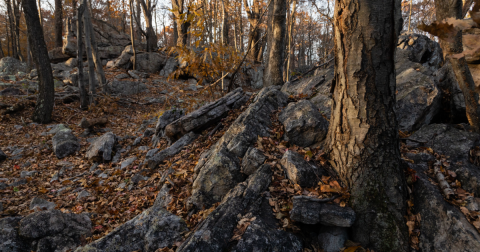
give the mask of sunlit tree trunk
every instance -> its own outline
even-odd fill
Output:
[[[283,85],[283,67],[284,51],[285,45],[284,41],[286,30],[286,0],[273,0],[272,16],[271,21],[269,33],[271,33],[271,36],[269,36],[267,58],[268,56],[268,63],[265,69],[263,82],[264,86]]]
[[[293,30],[295,22],[296,2],[296,0],[293,0],[291,13],[290,18],[288,36],[288,50],[286,72],[286,81],[289,81],[289,77],[290,67],[292,56],[292,44]]]
[[[54,81],[47,48],[45,42],[44,37],[40,23],[38,12],[35,0],[23,0],[22,5],[24,12],[27,28],[28,39],[31,46],[31,49],[34,62],[38,71],[39,79],[39,85],[38,89],[39,91],[35,108],[32,118],[33,121],[39,123],[48,123],[52,121],[52,115],[54,104]]]
[[[395,1],[376,0],[337,0],[335,7],[335,81],[332,110],[326,145],[331,164],[350,191],[350,204],[356,213],[356,220],[353,227],[351,240],[359,242],[364,246],[375,251],[408,251],[408,234],[404,217],[406,213],[406,183],[401,165],[398,135],[398,126],[394,109],[396,101],[395,95],[396,85],[394,58],[397,38],[395,8],[399,8]]]
[[[143,9],[144,16],[146,24],[146,31],[147,51],[151,52],[155,50],[157,46],[157,37],[155,32],[153,28],[153,20],[152,16],[155,6],[152,6],[152,4],[150,0],[137,0],[141,5]]]
[[[474,131],[479,132],[480,130],[480,116],[479,95],[475,90],[475,84],[472,76],[464,56],[459,56],[463,51],[462,31],[458,31],[452,41],[440,40],[440,44],[446,61],[450,63],[460,88],[462,91],[464,96],[466,108],[466,113],[468,120]],[[462,6],[463,8],[462,0],[435,0],[436,18],[439,21],[449,18],[463,19]]]

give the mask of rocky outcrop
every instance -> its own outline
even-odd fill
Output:
[[[133,95],[147,91],[147,87],[144,83],[137,81],[138,82],[130,81],[113,80],[107,83],[107,91],[111,94],[127,96]]]
[[[396,98],[396,114],[400,130],[409,132],[416,130],[422,126],[430,123],[435,115],[440,111],[442,92],[438,87],[432,72],[418,63],[415,66],[407,57],[408,51],[403,51],[397,48],[396,67],[397,71],[396,82],[397,93]]]
[[[328,129],[328,121],[323,117],[315,106],[309,100],[302,100],[295,103],[290,103],[279,115],[279,120],[284,126],[286,140],[293,144],[303,147],[307,147],[320,142],[325,139]]]
[[[160,76],[167,77],[172,73],[179,67],[179,63],[177,58],[173,56],[171,56],[165,61],[165,65],[162,69],[159,74]]]
[[[250,176],[248,180],[237,185],[226,195],[221,204],[202,222],[177,250],[177,252],[198,251],[225,251],[234,235],[234,229],[241,220],[247,218],[252,221],[241,237],[232,251],[302,251],[303,247],[301,241],[293,235],[277,229],[271,208],[268,204],[268,200],[262,195],[271,183],[271,178],[273,174],[269,165],[262,165],[255,173]]]
[[[431,124],[423,127],[407,138],[413,141],[407,140],[407,144],[414,147],[418,146],[431,147],[436,153],[446,155],[444,156],[449,156],[452,163],[459,161],[467,161],[470,149],[474,146],[475,140],[479,138],[480,134],[467,131],[463,129],[454,127],[453,125],[439,124]]]
[[[35,251],[39,252],[60,251],[66,251],[73,250],[81,244],[81,240],[91,236],[91,222],[87,215],[83,214],[71,214],[63,213],[58,210],[51,210],[49,211],[43,211],[31,214],[24,218],[20,217],[8,217],[0,220],[0,251],[19,252]]]
[[[159,72],[165,65],[167,60],[165,56],[155,52],[145,52],[136,55],[136,70],[144,71],[150,73],[159,73]],[[133,63],[133,59],[129,59],[132,61]]]
[[[410,156],[416,162],[408,166],[416,171],[417,181],[414,185],[415,190],[414,195],[414,206],[415,212],[412,214],[420,214],[419,233],[419,244],[420,250],[425,252],[436,251],[452,252],[459,251],[480,251],[480,235],[468,221],[463,213],[456,207],[446,202],[438,187],[430,182],[430,178],[425,174],[428,169],[428,160],[436,160],[433,156],[422,153],[416,157]]]
[[[18,72],[22,72],[26,73],[28,69],[27,64],[16,59],[11,57],[4,57],[0,59],[0,72],[9,75],[14,75],[18,73]]]
[[[311,96],[319,86],[325,83],[326,79],[326,77],[322,75],[317,75],[309,78],[305,78],[295,82],[286,82],[282,87],[281,91],[289,95],[302,95]]]
[[[114,146],[116,142],[116,137],[112,132],[108,132],[98,138],[91,144],[87,150],[86,154],[86,158],[93,161],[97,162],[106,161],[111,161],[112,159],[112,154]]]
[[[427,36],[418,34],[410,33],[406,33],[399,36],[398,40],[398,44],[397,48],[408,51],[407,58],[412,62],[419,63],[423,65],[424,67],[433,71],[438,70],[443,62],[443,55],[442,50],[440,46],[437,42],[430,40]]]
[[[255,148],[250,147],[247,151],[243,159],[242,160],[241,168],[241,172],[247,175],[251,175],[252,174],[263,164],[266,159],[265,155],[259,150]]]
[[[310,197],[302,196],[293,196],[293,207],[290,213],[290,218],[295,221],[311,225],[316,224],[320,224],[329,226],[344,227],[351,227],[355,221],[356,216],[354,210],[348,207],[341,207],[337,205],[325,203],[321,200]]]
[[[246,74],[247,78],[247,82],[248,86],[253,87],[251,88],[258,89],[263,88],[263,79],[264,67],[260,65],[261,66],[255,66],[249,67],[244,70]]]
[[[154,169],[155,168],[166,159],[179,153],[183,148],[184,147],[192,143],[198,136],[198,135],[193,132],[190,132],[182,137],[178,140],[172,145],[156,154],[154,156],[147,160],[147,165],[150,169]]]
[[[239,158],[243,158],[247,151],[260,136],[269,136],[268,128],[271,124],[270,117],[271,113],[281,107],[285,106],[287,99],[286,95],[279,91],[277,87],[269,87],[263,89],[257,96],[252,104],[239,116],[225,133],[209,151],[203,154],[194,171],[198,173],[192,187],[192,194],[187,203],[188,209],[201,209],[210,207],[214,203],[219,202],[227,192],[245,179],[245,175],[241,173],[241,167],[239,162]]]
[[[303,157],[296,152],[291,150],[287,150],[280,161],[283,168],[287,177],[293,184],[297,184],[303,187],[311,187],[315,186],[322,176],[327,174],[323,170],[312,165],[305,161]]]
[[[185,221],[163,208],[169,203],[165,201],[168,193],[162,188],[161,194],[157,195],[157,200],[152,207],[144,211],[140,214],[117,228],[104,237],[96,241],[74,251],[77,252],[101,252],[106,251],[127,252],[136,251],[153,252],[166,247],[170,247],[177,242],[181,241],[183,237],[183,233],[188,231]]]
[[[52,143],[54,152],[57,158],[61,159],[69,155],[71,155],[80,150],[80,144],[77,138],[75,137],[70,129],[63,129],[56,133],[54,137],[52,139]]]
[[[199,132],[205,129],[225,116],[232,109],[238,108],[246,102],[249,98],[245,94],[241,88],[237,88],[223,97],[196,110],[174,121],[165,127],[165,137],[169,138],[172,142],[175,141],[187,133],[192,131],[200,133]]]

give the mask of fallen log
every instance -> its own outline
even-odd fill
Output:
[[[31,106],[35,106],[35,102],[27,100],[24,100],[17,103],[12,106],[0,110],[0,115],[3,115],[10,114],[24,110],[26,107]]]
[[[105,117],[101,117],[103,118],[98,118],[90,119],[82,118],[81,122],[80,123],[80,127],[85,129],[92,128],[95,126],[103,126],[108,123],[108,119]]]
[[[241,88],[237,88],[223,97],[202,107],[197,110],[178,119],[166,126],[165,131],[165,137],[174,142],[189,132],[193,131],[197,133],[209,127],[213,124],[217,122],[222,118],[227,115],[229,110],[238,108],[247,101],[249,97],[247,97]]]

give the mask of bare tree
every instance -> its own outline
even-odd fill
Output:
[[[401,165],[398,135],[398,126],[394,109],[396,102],[395,94],[396,84],[394,58],[397,39],[396,22],[400,19],[393,14],[398,6],[397,1],[374,0],[337,0],[335,7],[335,81],[332,110],[327,138],[327,151],[332,165],[351,192],[350,202],[357,215],[352,231],[352,239],[375,251],[408,251],[408,234],[404,218],[406,211],[406,183]]]
[[[84,25],[85,39],[86,51],[88,63],[89,75],[89,103],[91,104],[95,103],[96,87],[95,71],[95,67],[92,55],[92,49],[91,36],[93,36],[87,26],[91,21],[90,16],[90,12],[88,6],[87,0],[83,0],[83,4],[85,7],[85,9],[83,17]]]
[[[247,0],[244,0],[244,4],[247,15],[250,25],[250,31],[249,35],[248,48],[252,48],[249,51],[249,58],[256,61],[259,53],[260,53],[260,43],[258,43],[261,37],[260,38],[261,35],[259,29],[255,29],[260,21],[260,1],[258,0],[254,0],[253,2],[253,6],[249,7]]]
[[[84,45],[83,40],[83,17],[85,10],[85,5],[81,4],[77,10],[77,44],[78,52],[77,50],[78,72],[78,83],[80,91],[80,108],[84,110],[88,109],[89,104],[87,91],[85,83],[84,69],[83,64]]]
[[[147,45],[147,51],[150,52],[155,50],[157,46],[157,37],[155,32],[153,28],[153,22],[152,24],[153,18],[153,12],[157,3],[152,3],[152,1],[150,0],[137,0],[141,5],[143,9],[144,16],[146,23],[146,32],[139,28],[145,36],[146,37]]]
[[[62,0],[55,0],[55,47],[62,47],[63,45],[63,39],[62,35],[63,31],[63,7]]]
[[[192,13],[190,11],[190,5],[185,8],[184,4],[185,6],[184,0],[172,0],[172,11],[175,17],[177,31],[178,37],[176,43],[177,46],[185,46],[187,45],[188,37],[188,29],[190,28],[191,24],[191,17]]]
[[[24,11],[27,28],[28,39],[31,46],[31,49],[34,62],[38,71],[39,79],[39,93],[38,95],[34,113],[33,112],[32,120],[39,123],[51,123],[54,104],[54,81],[47,48],[45,42],[44,37],[40,23],[38,12],[35,0],[22,0],[22,6]]]

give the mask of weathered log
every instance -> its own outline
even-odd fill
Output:
[[[101,118],[96,118],[90,119],[82,118],[81,122],[80,123],[80,127],[83,128],[91,128],[98,125],[99,126],[103,126],[108,123],[108,119],[105,117]]]
[[[24,109],[29,106],[35,106],[35,102],[27,100],[26,101],[22,101],[17,103],[12,106],[0,110],[0,115],[10,114],[13,113],[18,112]]]
[[[189,114],[178,119],[166,126],[165,131],[165,136],[173,142],[177,140],[187,133],[193,131],[198,133],[210,126],[222,118],[227,115],[228,111],[232,109],[238,108],[248,100],[248,98],[241,88],[237,88],[223,97],[213,102],[208,104]]]

